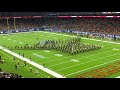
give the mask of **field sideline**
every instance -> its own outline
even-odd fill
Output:
[[[46,67],[58,73],[59,74],[64,75],[64,76],[69,78],[73,78],[80,74],[82,74],[88,71],[94,70],[105,66],[110,64],[111,63],[115,62],[120,61],[120,49],[119,45],[120,43],[116,42],[112,42],[100,40],[95,39],[83,38],[82,37],[81,42],[86,43],[94,44],[103,46],[102,47],[102,49],[87,52],[78,54],[76,55],[72,55],[58,51],[54,50],[16,50],[14,49],[10,50],[18,54],[20,53],[24,53],[26,58],[28,58],[32,57],[32,61],[37,62],[35,63],[41,64],[45,63]],[[57,33],[45,32],[31,32],[27,33],[23,33],[4,35],[0,35],[0,46],[6,46],[13,47],[17,45],[17,46],[21,46],[27,44],[33,45],[40,41],[45,40],[49,40],[54,39],[52,40],[66,39],[71,37],[76,37],[75,35],[61,34]],[[116,77],[120,75],[120,73],[116,73],[116,74],[107,77],[113,78]],[[38,39],[38,40],[36,39],[37,37]]]

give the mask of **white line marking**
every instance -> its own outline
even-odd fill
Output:
[[[66,69],[77,66],[91,62],[103,59],[107,57],[111,57],[110,56],[112,57],[116,55],[117,54],[112,54],[114,55],[111,55],[98,59],[93,60],[83,63],[78,64],[64,68],[56,70],[57,71],[65,70]]]
[[[9,37],[8,40],[11,40]]]
[[[96,54],[84,57],[82,57],[82,59],[85,58],[83,59],[88,58],[92,56],[101,55],[101,54],[102,53],[98,53]],[[65,57],[60,59],[55,59],[47,62],[51,62],[56,61],[70,57],[73,57],[71,56],[67,56],[69,57]],[[102,54],[107,53],[112,51],[107,50],[109,51],[107,51],[103,53]],[[76,59],[81,60],[81,56],[79,59],[79,57]],[[55,66],[59,65],[59,63],[55,65]],[[64,61],[63,64],[65,63]],[[106,46],[108,46],[107,44]],[[67,60],[66,62],[68,62]],[[84,52],[84,54],[85,54],[85,53]],[[69,62],[70,62],[70,61],[69,60]],[[46,62],[45,61],[45,63],[46,63]],[[61,62],[61,64],[62,64],[62,63]],[[52,67],[52,66],[51,65],[51,67]]]
[[[112,42],[99,40],[86,38],[81,37],[84,39],[87,39],[97,41],[110,43],[115,44],[120,44],[120,43]],[[65,36],[76,37],[76,36],[64,35],[60,34],[52,33],[53,34]],[[45,33],[50,33],[48,32],[43,32]],[[42,32],[44,31],[40,31]]]
[[[64,76],[69,76],[74,74],[77,73],[87,70],[97,67],[110,63],[116,61],[120,60],[120,59],[118,59],[105,63],[98,65],[85,69],[72,73],[66,75]]]
[[[120,76],[119,76],[115,78],[120,78]]]
[[[120,49],[114,48],[111,50],[118,51],[120,50]]]
[[[49,52],[51,51],[45,50],[42,51],[45,52]]]
[[[33,53],[33,55],[39,58],[44,59],[45,57],[39,54],[35,53]]]
[[[8,37],[3,37],[6,38]]]
[[[58,66],[58,65],[70,62],[72,61],[66,61],[66,62],[55,64],[47,67],[51,67]]]
[[[19,42],[19,44],[24,44],[21,42]]]
[[[59,54],[55,54],[55,56],[56,56],[60,57],[64,55]]]
[[[24,61],[25,61],[30,64],[48,73],[56,77],[57,78],[67,78],[63,76],[47,68],[43,67],[43,66],[36,63],[32,61],[32,63],[29,59],[25,58],[22,58],[24,57],[20,56],[17,54],[7,49],[5,49],[5,48],[0,46],[0,50],[1,49],[6,52]]]
[[[71,56],[66,56],[68,57],[64,57],[60,59],[56,59],[48,61],[43,62],[45,63],[52,62],[56,61],[70,57],[73,57]],[[97,54],[92,55],[84,57],[84,58],[88,58],[92,56],[100,55],[101,53],[97,53]],[[108,50],[107,52],[102,53],[102,54],[110,52],[112,52]],[[109,47],[109,45],[104,45],[107,47]],[[88,53],[84,53],[82,54],[86,54]],[[107,48],[105,49],[107,50]],[[96,51],[95,50],[95,52],[96,52]]]
[[[79,60],[75,59],[73,59],[69,61],[73,62],[79,62]]]
[[[88,58],[92,56],[100,55],[101,53],[99,53],[85,57],[81,58],[83,59],[84,58]],[[67,61],[62,63],[60,63],[53,65],[53,67],[59,65],[66,63],[66,62],[68,63],[70,61]],[[102,53],[102,54],[110,52],[112,52],[108,50],[107,52]],[[63,57],[66,58],[71,57],[73,56],[69,56],[67,57]],[[109,45],[104,45],[107,47],[109,47]],[[56,61],[61,59],[59,59],[55,60],[57,59],[53,60]],[[53,61],[52,59],[51,63]],[[107,50],[107,48],[105,49]],[[80,60],[79,58],[78,60]],[[85,54],[85,53],[84,52],[84,54]],[[63,59],[63,58],[62,57],[62,59]],[[52,67],[52,66],[51,65],[51,67]]]
[[[89,40],[94,40],[94,41],[108,42],[108,43],[113,43],[113,44],[120,44],[120,43],[110,42],[109,41],[102,41],[103,40],[89,39]],[[70,37],[75,37],[75,36],[70,36]],[[65,36],[69,36],[69,35],[65,35]],[[88,39],[88,38],[84,38],[84,39]],[[48,32],[49,33],[49,32]],[[61,34],[60,35],[61,35]],[[63,35],[64,36],[64,35]]]
[[[16,40],[13,41],[16,42]]]

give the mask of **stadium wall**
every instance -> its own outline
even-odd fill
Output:
[[[98,37],[112,38],[120,39],[120,36],[109,34],[101,34],[93,32],[87,32],[75,30],[59,30],[53,29],[42,27],[37,27],[39,28],[25,29],[13,30],[11,30],[7,31],[9,30],[4,30],[0,31],[0,34],[5,34],[16,33],[25,32],[38,31],[47,31],[56,32],[60,32],[71,33],[76,34],[89,35],[93,35],[91,36],[96,35]]]

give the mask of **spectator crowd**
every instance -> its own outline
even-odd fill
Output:
[[[66,18],[57,18],[50,17],[46,18],[36,18],[32,19],[34,18],[24,19],[16,19],[15,26],[14,25],[14,21],[13,19],[9,19],[9,30],[20,29],[29,29],[42,27],[44,26],[51,29],[56,30],[75,30],[87,32],[92,32],[105,34],[109,34],[120,35],[120,23],[119,25],[120,20],[116,18],[68,18],[70,17]],[[7,20],[5,19],[1,19],[0,22],[0,30],[8,30]]]
[[[0,73],[0,78],[24,78],[22,76],[15,73],[10,73],[2,71]]]

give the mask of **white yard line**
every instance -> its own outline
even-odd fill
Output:
[[[100,40],[95,39],[85,38],[81,37],[81,38],[91,40],[103,42],[115,44],[120,44],[120,43],[113,42]],[[76,37],[77,36],[73,36],[67,35],[59,34],[48,32],[38,31],[40,32],[53,34],[59,35],[72,37]],[[111,62],[113,62],[112,60]],[[107,63],[109,63],[108,61]],[[99,66],[98,64],[97,66]],[[94,67],[96,67],[95,65]],[[100,65],[101,65],[101,64],[100,63]],[[91,68],[92,68],[92,67],[91,66]],[[83,70],[82,69],[82,71],[83,71]],[[76,72],[75,71],[75,73],[76,73]],[[119,77],[120,79],[120,76]],[[116,76],[116,78],[117,78],[117,77]]]
[[[100,40],[95,39],[85,38],[82,37],[82,39],[87,39],[96,41],[109,43],[114,44],[120,44],[120,43],[113,42]],[[52,33],[53,34],[65,36],[76,37],[76,36],[64,35],[60,34]],[[120,76],[119,76],[115,78],[120,78]],[[48,33],[50,32],[46,32],[44,33]],[[43,32],[43,31],[42,30],[42,32]]]
[[[59,59],[56,59],[44,62],[45,63],[57,61],[63,59],[65,59],[66,58],[66,59],[71,57],[73,56],[67,56],[69,57],[64,57]],[[84,58],[88,58],[92,56],[100,55],[101,53],[98,53],[96,54],[84,57],[82,59]],[[62,64],[63,63],[59,63],[51,66],[49,67],[60,65],[58,64]],[[102,54],[110,52],[112,52],[108,50],[109,51],[107,51],[103,53]],[[109,47],[109,45],[104,45],[107,47]],[[85,55],[87,53],[82,53]],[[81,58],[82,57],[78,57],[76,58]],[[69,62],[71,61],[67,61],[65,62]],[[63,64],[65,63],[64,61]],[[105,49],[107,50],[107,48]],[[77,59],[79,60],[81,59],[79,59]]]
[[[50,66],[48,67],[52,67],[60,65],[65,63],[72,62],[70,60],[62,63],[58,63]],[[98,53],[96,54],[84,57],[82,59],[85,58],[83,59],[88,58],[92,56],[100,55],[101,53]],[[81,58],[82,57],[77,57],[77,60],[81,60]],[[102,54],[107,53],[112,51],[108,51],[103,53]],[[63,57],[66,58],[71,57],[73,56],[69,56],[67,57]],[[55,61],[61,60],[59,59],[55,59]],[[61,59],[63,59],[62,57]],[[107,46],[108,46],[108,45],[107,44]]]
[[[78,64],[64,68],[62,68],[55,71],[58,71],[65,70],[66,69],[74,67],[88,63],[99,60],[103,59],[107,57],[112,57],[116,55],[117,54],[112,54],[114,55],[111,55],[98,59],[93,60],[83,63]]]
[[[48,67],[52,67],[57,66],[63,64],[64,64],[72,61],[67,61],[65,62],[56,64],[48,66]]]
[[[85,69],[72,73],[66,75],[64,76],[69,76],[75,74],[75,73],[79,73],[90,69],[101,66],[106,64],[120,60],[120,59],[118,59],[108,62],[98,65]]]
[[[42,63],[50,62],[55,61],[57,60],[52,60],[50,61],[46,61]],[[55,36],[57,34],[52,33],[55,34],[50,36]],[[49,32],[45,32],[43,33],[47,33]],[[67,36],[69,35],[65,35],[63,36]],[[64,57],[67,58],[69,57]],[[59,60],[61,59],[56,59]],[[60,35],[62,35],[61,33]],[[51,55],[51,57],[52,57],[52,56]],[[71,57],[71,56],[70,55],[70,57]],[[62,57],[62,59],[63,59],[63,58]],[[68,62],[68,61],[67,60],[67,62]],[[70,61],[69,60],[69,62],[70,62]],[[54,66],[54,65],[53,64],[53,66]]]
[[[120,78],[120,76],[119,76],[115,78]]]
[[[48,73],[56,77],[57,78],[67,78],[63,76],[47,68],[43,67],[43,66],[38,64],[34,62],[29,60],[30,59],[24,58],[21,56],[20,56],[17,54],[7,49],[5,49],[5,48],[0,46],[0,50],[1,49],[6,52],[24,61],[25,61],[30,64]]]

